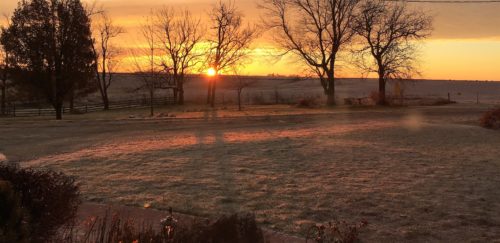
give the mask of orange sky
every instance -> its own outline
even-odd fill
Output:
[[[495,4],[412,4],[423,9],[435,17],[433,36],[421,44],[421,62],[420,69],[424,78],[435,79],[500,80],[500,3]],[[136,33],[144,16],[148,15],[150,9],[157,9],[163,6],[171,6],[191,9],[194,15],[206,18],[207,12],[217,0],[101,0],[97,2],[102,4],[116,22],[126,28],[127,33],[121,36],[117,44],[124,49],[129,49],[138,45],[142,42]],[[268,55],[275,47],[260,40],[253,44],[252,62],[248,64],[243,73],[251,75],[266,75],[272,73],[287,74],[299,74],[304,68],[301,63],[289,58],[278,61]],[[260,15],[257,5],[259,0],[234,0],[248,21],[259,21]],[[10,14],[16,6],[18,0],[0,0],[0,14]],[[357,72],[346,68],[338,75],[342,77],[354,77],[361,75]],[[125,60],[122,64],[121,69],[126,72],[129,66]],[[266,37],[272,33],[265,33]]]

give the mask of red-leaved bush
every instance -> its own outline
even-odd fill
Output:
[[[481,126],[491,129],[500,129],[500,108],[496,108],[496,109],[486,112],[483,116],[480,121]]]

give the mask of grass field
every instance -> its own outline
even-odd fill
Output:
[[[447,242],[468,241],[492,241],[500,236],[500,133],[480,128],[476,121],[489,106],[463,105],[441,106],[443,107],[302,109],[282,106],[249,107],[242,113],[234,111],[233,107],[218,111],[193,109],[189,112],[165,109],[160,111],[175,114],[177,118],[161,119],[129,119],[127,114],[146,114],[147,110],[127,111],[70,116],[64,121],[17,119],[0,119],[0,152],[11,161],[22,161],[21,165],[49,168],[63,171],[77,177],[86,200],[106,203],[110,202],[140,206],[148,204],[156,208],[172,207],[178,211],[201,215],[213,215],[235,211],[250,211],[256,213],[258,219],[265,227],[300,235],[308,224],[326,222],[331,219],[341,219],[355,222],[365,219],[370,223],[361,236],[368,241],[443,241]]]

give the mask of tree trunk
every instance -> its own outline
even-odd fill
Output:
[[[154,115],[154,91],[150,90],[150,116],[153,117]]]
[[[209,81],[208,83],[208,87],[207,100],[207,104],[210,104],[211,102],[211,96],[212,90],[211,92],[212,88],[212,81]]]
[[[69,105],[70,111],[73,112],[74,110],[74,92],[71,92],[70,96]]]
[[[241,103],[241,92],[243,91],[239,90],[238,91],[238,98],[237,96],[238,100],[238,110],[241,111],[242,110]]]
[[[1,110],[0,114],[5,115],[6,113],[6,81],[4,80],[2,80],[2,85],[0,107],[1,105]]]
[[[326,80],[327,84],[328,84],[326,88],[327,102],[327,106],[336,106],[335,87],[335,79],[333,71],[330,71],[332,72],[328,75],[328,79]]]
[[[178,105],[184,105],[184,92],[183,88],[180,90],[179,91]]]
[[[211,107],[214,108],[215,106],[215,98],[216,88],[217,80],[214,78],[212,86],[211,101]]]
[[[183,77],[182,79],[178,81],[178,90],[179,94],[178,99],[178,105],[184,105],[184,92],[183,81]]]
[[[327,106],[336,106],[335,88],[334,84],[334,80],[333,79],[328,81],[330,83],[329,85],[329,89],[327,91]]]
[[[62,102],[56,102],[56,104],[54,104],[54,108],[56,112],[56,120],[62,120],[62,111],[63,113],[62,109],[63,107]]]
[[[174,99],[174,103],[177,104],[179,103],[178,98],[178,88],[174,88],[172,89],[173,91]]]
[[[109,99],[106,93],[103,97],[103,100],[104,110],[109,110]]]
[[[336,101],[335,94],[333,93],[328,93],[327,96],[327,106],[336,106]]]
[[[387,105],[386,98],[386,83],[384,78],[382,77],[384,76],[379,76],[379,96],[378,98],[377,105]]]

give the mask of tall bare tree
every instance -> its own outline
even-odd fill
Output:
[[[112,45],[112,40],[124,32],[123,28],[114,24],[111,18],[104,11],[100,11],[96,16],[94,28],[97,34],[94,36],[92,48],[95,56],[95,63],[94,67],[96,84],[100,93],[105,110],[109,110],[109,101],[108,90],[112,83],[118,62],[117,57],[119,54],[119,49]]]
[[[314,72],[320,78],[321,84],[327,97],[327,105],[336,105],[335,90],[336,68],[338,53],[344,49],[352,40],[354,35],[353,22],[355,15],[356,8],[359,4],[359,0],[263,0],[262,7],[268,11],[264,20],[269,27],[275,30],[275,41],[284,49],[285,53],[293,53],[305,62]]]
[[[141,50],[141,53],[132,53],[134,58],[135,72],[139,77],[142,82],[142,86],[138,87],[138,89],[144,89],[148,91],[150,102],[150,115],[154,117],[154,101],[157,90],[163,87],[161,73],[165,70],[169,72],[170,68],[163,66],[163,70],[159,68],[161,66],[157,59],[159,54],[157,48],[157,33],[153,18],[153,12],[151,12],[150,16],[146,18],[145,22],[141,28],[141,32],[147,46]]]
[[[162,50],[167,57],[163,60],[162,65],[169,68],[175,85],[174,96],[179,105],[184,105],[184,85],[186,74],[199,63],[203,54],[196,49],[199,45],[204,35],[200,19],[193,18],[189,11],[177,12],[171,8],[164,8],[158,12],[157,17],[159,31],[158,36]]]
[[[251,43],[258,35],[257,28],[243,25],[243,17],[232,1],[228,2],[219,1],[213,8],[210,15],[213,33],[212,38],[208,41],[210,42],[209,61],[209,65],[214,69],[216,74],[219,74],[223,71],[229,71],[235,66],[239,65],[245,57],[249,54],[248,49]],[[209,102],[213,108],[215,103],[215,97],[217,82],[217,75],[209,82],[207,102]]]
[[[409,9],[408,5],[404,3],[372,0],[367,0],[361,7],[360,13],[356,19],[356,28],[357,33],[363,40],[363,47],[360,51],[361,63],[361,67],[368,72],[374,72],[378,74],[379,84],[379,88],[377,104],[382,105],[386,105],[386,82],[390,79],[407,79],[417,72],[415,68],[416,54],[416,41],[426,38],[430,35],[432,27],[432,18],[423,12]],[[371,56],[368,62],[366,56]]]

